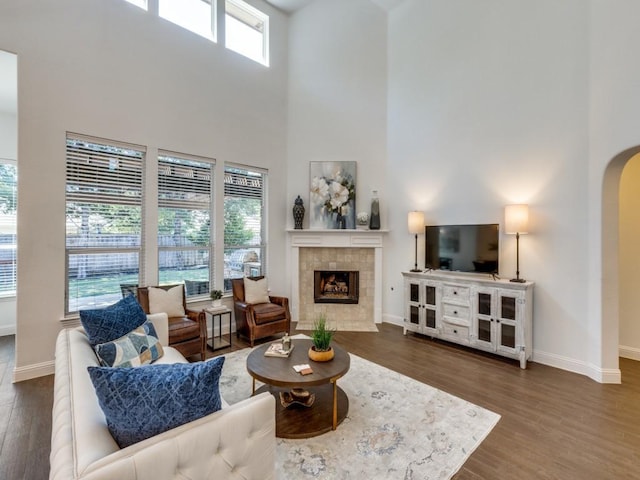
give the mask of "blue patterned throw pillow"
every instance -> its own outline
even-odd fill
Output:
[[[134,330],[140,326],[147,320],[146,315],[137,301],[134,296],[127,296],[117,303],[102,309],[80,310],[80,319],[90,342],[92,346],[102,343],[109,342],[119,338]]]
[[[143,325],[121,337],[112,341],[96,345],[94,349],[99,360],[102,366],[117,367],[132,367],[139,366],[151,363],[161,357],[164,353],[153,324],[147,320]]]
[[[87,367],[111,434],[120,447],[123,448],[214,412],[221,409],[221,398],[219,392],[219,379],[224,362],[224,357],[217,357],[210,361],[184,364],[167,364],[151,365],[135,368]]]

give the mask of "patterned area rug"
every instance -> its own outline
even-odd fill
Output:
[[[338,383],[349,397],[349,411],[347,417],[337,430],[313,438],[301,440],[277,439],[277,479],[401,479],[407,480],[428,479],[450,479],[499,421],[499,415],[351,354],[351,369]],[[220,383],[221,394],[230,405],[248,397],[251,391],[251,378],[246,371],[246,361],[250,348],[227,354]]]

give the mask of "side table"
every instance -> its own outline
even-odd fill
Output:
[[[232,343],[232,320],[231,315],[232,311],[226,307],[210,307],[204,309],[205,314],[211,315],[212,321],[211,323],[212,327],[212,332],[211,339],[208,339],[207,343],[214,351],[223,348],[230,347]],[[229,321],[229,329],[228,340],[223,337],[222,330],[222,318],[224,315],[228,315]],[[218,321],[218,336],[216,336],[215,328],[216,318]]]

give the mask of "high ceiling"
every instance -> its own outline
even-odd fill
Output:
[[[298,10],[311,3],[314,0],[266,0],[270,3],[276,7],[288,13],[292,13]]]
[[[266,0],[267,2],[288,13],[293,13],[316,0]],[[371,1],[387,11],[389,11],[405,0],[371,0]]]

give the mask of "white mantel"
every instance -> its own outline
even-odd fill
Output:
[[[382,323],[382,258],[384,237],[388,230],[364,230],[356,229],[334,230],[304,230],[288,229],[287,234],[291,249],[291,283],[290,306],[293,319],[297,321],[299,313],[299,248],[373,248],[375,253],[374,280],[374,323]]]

